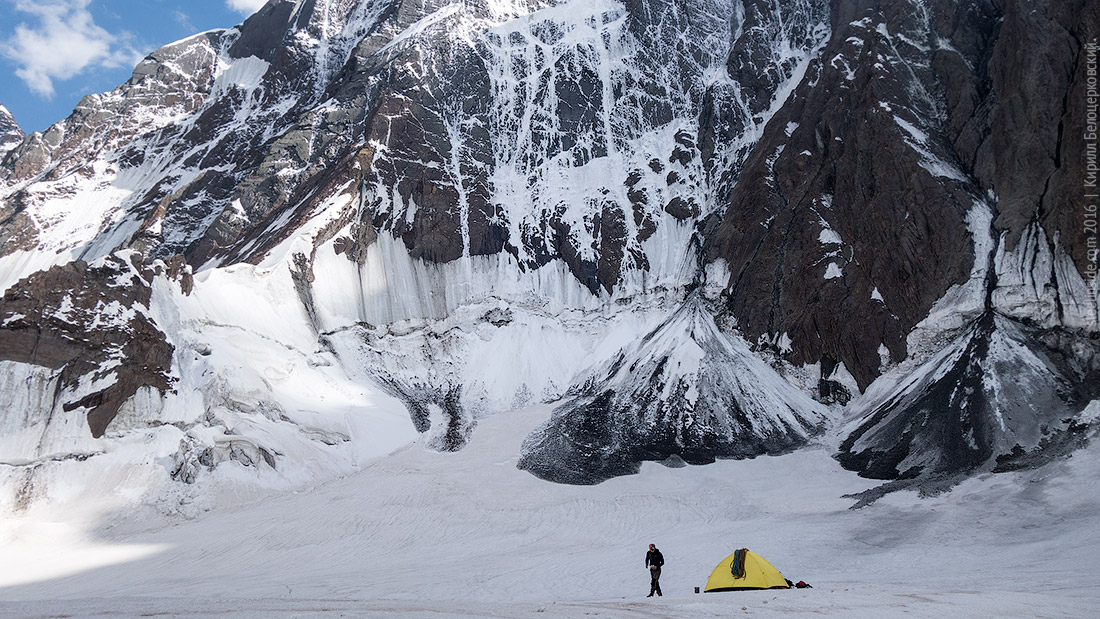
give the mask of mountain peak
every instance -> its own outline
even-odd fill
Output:
[[[4,105],[0,104],[0,160],[25,137],[25,133],[21,129],[10,112]]]

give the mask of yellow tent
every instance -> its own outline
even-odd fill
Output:
[[[712,572],[705,587],[704,592],[752,589],[789,588],[788,583],[776,568],[760,556],[744,548],[739,550],[722,560]]]

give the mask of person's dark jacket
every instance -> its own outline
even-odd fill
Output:
[[[659,567],[663,566],[664,562],[664,558],[660,551],[655,549],[647,552],[645,560],[646,563],[646,567],[654,566]]]

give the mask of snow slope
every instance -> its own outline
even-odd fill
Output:
[[[864,490],[871,483],[843,470],[830,457],[833,448],[820,444],[786,455],[679,468],[644,463],[640,474],[616,478],[594,487],[543,483],[515,466],[522,438],[550,415],[550,404],[484,418],[467,448],[457,453],[436,452],[418,443],[368,465],[356,474],[305,491],[212,510],[190,519],[167,518],[143,507],[86,503],[78,510],[41,502],[0,524],[5,559],[0,566],[0,613],[7,617],[94,616],[371,617],[637,617],[791,616],[872,617],[1016,616],[1083,617],[1100,614],[1100,584],[1092,574],[1100,544],[1095,516],[1100,510],[1100,446],[1095,444],[1036,470],[975,478],[938,497],[918,500],[913,492],[897,492],[860,511],[841,495]],[[790,579],[810,581],[814,589],[694,595],[718,561],[742,545],[761,553]],[[644,552],[651,541],[665,553],[664,598],[648,599]]]

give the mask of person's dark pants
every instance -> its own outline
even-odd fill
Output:
[[[650,566],[651,576],[651,590],[648,596],[652,596],[655,592],[657,596],[662,596],[659,580],[661,572],[661,568],[657,566]]]

